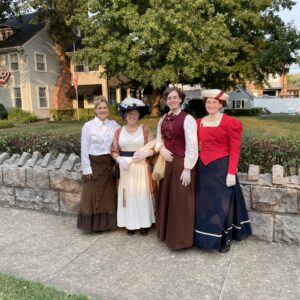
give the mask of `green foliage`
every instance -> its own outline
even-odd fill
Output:
[[[0,24],[5,22],[5,21],[7,18],[16,16],[17,17],[21,17],[22,8],[24,8],[24,6],[22,4],[26,2],[26,0],[1,0],[0,3]]]
[[[0,129],[7,128],[9,128],[14,127],[14,123],[13,121],[5,120],[0,120]]]
[[[288,85],[294,86],[292,85],[299,85],[300,87],[300,73],[296,74],[288,74],[287,77]]]
[[[270,173],[273,165],[278,164],[283,166],[285,171],[285,175],[296,175],[300,166],[300,140],[296,138],[286,137],[251,137],[243,137],[241,149],[241,153],[239,166],[239,170],[243,172],[247,172],[249,164],[253,164],[260,165],[261,173]]]
[[[31,282],[23,279],[19,279],[12,276],[0,274],[0,298],[10,300],[8,299],[21,300],[32,300],[36,299],[50,300],[54,299],[67,300],[88,300],[89,298],[85,296],[79,295],[72,295],[62,291],[53,288],[47,287],[39,283]]]
[[[77,120],[77,109],[52,109],[51,108],[50,113],[55,121],[68,121]],[[79,120],[87,120],[92,119],[95,115],[94,108],[89,108],[87,109],[81,108],[78,109]]]
[[[89,2],[90,17],[86,19],[85,12],[74,14],[70,21],[82,28],[85,34],[83,41],[85,48],[74,54],[73,59],[81,60],[87,58],[93,64],[104,65],[108,76],[124,73],[128,78],[134,79],[131,83],[144,87],[149,84],[156,88],[162,88],[169,83],[200,83],[207,88],[216,87],[225,89],[250,80],[256,83],[263,83],[267,78],[267,74],[282,73],[285,65],[294,62],[297,51],[300,47],[300,36],[294,26],[285,24],[278,15],[278,11],[284,8],[291,8],[294,3],[289,0],[236,1],[232,0],[225,1],[193,0],[180,1],[176,0],[165,1],[161,0],[142,1],[122,0],[93,0]]]
[[[224,112],[229,115],[234,116],[258,116],[262,114],[263,109],[261,108],[251,108],[249,109],[225,109]]]
[[[33,113],[28,112],[23,110],[19,108],[10,108],[8,112],[8,120],[15,123],[26,123],[33,122],[38,120],[38,117]]]
[[[34,133],[32,134],[25,134],[3,135],[0,136],[0,152],[7,152],[10,154],[27,152],[32,153],[35,151],[39,151],[44,155],[49,152],[51,152],[56,155],[60,153],[64,153],[68,154],[73,153],[80,154],[80,134],[70,134],[66,136],[62,134],[54,135],[49,135],[41,133]]]
[[[8,114],[3,104],[1,102],[0,105],[0,120],[4,120],[8,118]]]

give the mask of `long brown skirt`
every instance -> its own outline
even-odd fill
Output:
[[[110,155],[103,155],[97,156],[89,155],[93,174],[93,180],[84,180],[83,183],[81,198],[80,209],[77,221],[77,227],[85,231],[91,232],[104,231],[116,228],[117,226],[117,198],[116,185],[115,181],[112,177],[113,167],[114,162]]]
[[[195,169],[191,170],[191,183],[188,187],[183,186],[180,179],[184,166],[184,158],[173,155],[173,162],[166,162],[166,166],[164,178],[160,181],[158,203],[158,219],[156,223],[157,229],[157,235],[160,240],[165,240],[168,247],[174,250],[186,248],[193,246],[195,212]]]

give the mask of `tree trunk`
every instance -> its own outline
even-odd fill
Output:
[[[160,104],[162,96],[162,91],[159,89],[154,89],[150,98],[151,100],[152,107],[150,116],[153,117],[157,117],[161,115],[160,110]]]
[[[51,108],[60,109],[68,108],[72,108],[72,101],[71,97],[67,95],[67,93],[71,87],[71,76],[69,60],[62,48],[58,45],[55,49],[60,61],[60,74],[57,79],[52,95]]]

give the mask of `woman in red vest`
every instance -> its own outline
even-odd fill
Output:
[[[236,175],[240,151],[240,147],[242,130],[242,125],[240,121],[219,111],[227,103],[228,95],[219,89],[212,89],[203,92],[204,102],[208,114],[206,117],[197,120],[199,146],[200,148],[197,178],[196,207],[195,238],[195,245],[202,248],[209,249],[215,249],[224,253],[230,251],[230,241],[233,239],[240,241],[241,238],[252,234],[250,223],[242,191]]]
[[[168,247],[172,249],[181,249],[193,246],[195,206],[195,171],[194,167],[198,158],[197,130],[197,126],[193,117],[182,111],[180,105],[184,101],[185,95],[181,89],[173,87],[166,89],[163,95],[170,110],[169,112],[160,119],[157,130],[157,139],[156,150],[161,152],[166,162],[164,177],[159,184],[157,231],[159,240],[165,240]]]

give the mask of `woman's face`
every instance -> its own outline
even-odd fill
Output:
[[[177,92],[175,91],[171,91],[173,92],[169,93],[166,100],[167,100],[167,104],[171,111],[175,111],[179,109],[177,108],[180,108],[181,101],[182,101],[179,96]]]
[[[221,109],[223,105],[222,104],[219,100],[212,98],[207,98],[206,102],[205,107],[209,115],[217,113]]]
[[[127,124],[132,125],[138,124],[137,123],[139,119],[139,111],[135,109],[134,110],[130,110],[127,112],[126,113],[125,119],[127,123]]]
[[[107,119],[109,111],[108,108],[107,104],[103,102],[101,102],[95,109],[96,116],[102,121],[105,121],[103,120]]]

